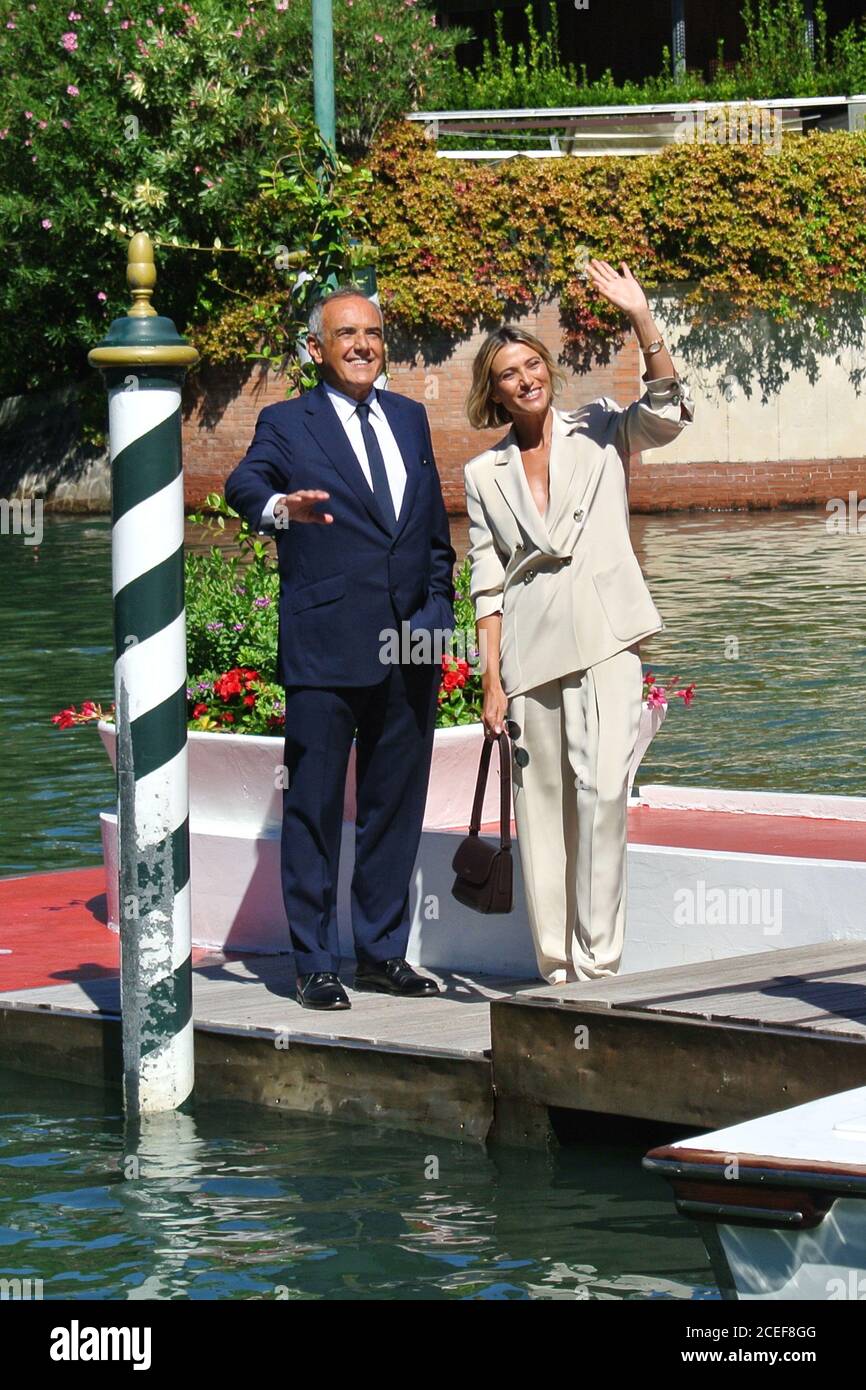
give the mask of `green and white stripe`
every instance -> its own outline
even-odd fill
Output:
[[[112,499],[112,587],[114,604],[121,977],[125,1104],[130,1115],[177,1109],[191,1095],[194,1079],[193,1052],[184,564],[184,505],[181,448],[181,391],[186,369],[199,355],[148,302],[156,279],[150,240],[140,232],[130,242],[127,275],[135,303],[125,318],[115,319],[104,341],[88,355],[91,363],[103,370],[108,388]]]
[[[185,618],[183,572],[184,507],[180,441],[181,387],[160,376],[141,377],[135,390],[113,387],[109,395],[113,506],[112,567],[115,622],[115,701],[118,726],[118,825],[121,919],[121,981],[125,1047],[124,1065],[128,1107],[133,1113],[177,1108],[193,1087]]]

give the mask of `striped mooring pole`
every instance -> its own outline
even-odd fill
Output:
[[[194,1081],[192,1009],[184,566],[184,502],[181,445],[181,389],[187,369],[198,361],[198,352],[150,303],[156,279],[152,242],[140,231],[129,241],[127,279],[133,302],[126,315],[113,321],[105,338],[88,354],[89,363],[103,372],[107,390],[112,481],[112,577],[115,653],[115,699],[122,1020],[125,1106],[129,1115],[177,1109],[191,1096]]]

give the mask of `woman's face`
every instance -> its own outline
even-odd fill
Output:
[[[547,415],[552,395],[550,375],[543,359],[534,348],[521,342],[504,345],[495,355],[491,363],[492,399],[503,406],[512,418],[519,417],[527,418]]]

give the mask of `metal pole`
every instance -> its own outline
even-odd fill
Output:
[[[814,9],[813,0],[804,0],[805,42],[807,51],[812,59],[814,59],[815,51],[815,32]]]
[[[181,447],[181,389],[187,369],[198,361],[198,353],[150,303],[156,276],[151,238],[139,231],[128,244],[127,280],[134,301],[126,316],[114,319],[104,340],[88,354],[89,363],[103,372],[108,396],[112,491],[112,583],[114,607],[121,983],[125,1105],[130,1115],[176,1109],[191,1095],[194,1080],[192,1011],[184,571],[184,507]]]
[[[334,66],[332,0],[313,0],[312,10],[313,64],[315,119],[323,139],[333,147],[336,139],[335,119]]]
[[[686,36],[684,0],[671,0],[672,46],[673,76],[677,82],[682,81],[686,74]]]

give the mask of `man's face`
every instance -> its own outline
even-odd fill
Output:
[[[384,366],[384,343],[381,317],[376,306],[362,297],[347,296],[334,301],[327,301],[324,306],[321,338],[308,337],[307,346],[313,361],[319,366],[322,377],[326,383],[358,400],[364,400]]]

